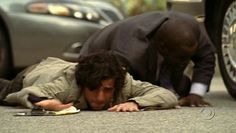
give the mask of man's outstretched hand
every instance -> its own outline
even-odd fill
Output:
[[[68,108],[72,106],[72,103],[64,104],[59,101],[60,100],[52,99],[48,99],[50,100],[45,100],[35,103],[36,106],[40,106],[44,108],[45,109],[53,111],[58,111]]]
[[[179,101],[179,105],[182,106],[199,107],[202,107],[211,106],[211,104],[205,101],[204,101],[202,97],[194,94],[189,94],[188,96],[184,97],[182,97]]]
[[[134,102],[124,102],[126,103],[122,103],[114,106],[108,109],[108,111],[115,112],[134,112],[139,111],[138,105]]]

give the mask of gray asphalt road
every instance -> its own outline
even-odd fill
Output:
[[[94,133],[92,132],[99,133],[134,133],[146,133],[169,132],[183,133],[202,132],[216,132],[220,133],[225,132],[235,132],[236,128],[236,104],[234,100],[229,96],[223,83],[220,77],[216,77],[213,79],[213,83],[211,87],[211,92],[207,94],[206,99],[212,103],[215,107],[199,108],[190,108],[186,107],[179,109],[166,110],[152,111],[148,111],[129,113],[118,113],[102,111],[95,112],[91,111],[83,111],[77,114],[72,115],[60,116],[26,117],[16,117],[12,115],[18,112],[23,110],[21,109],[17,108],[4,107],[0,107],[0,115],[1,119],[0,124],[0,133],[66,133]]]

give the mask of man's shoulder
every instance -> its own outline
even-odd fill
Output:
[[[39,63],[33,71],[47,71],[51,73],[54,73],[56,71],[63,71],[64,70],[71,67],[74,68],[77,64],[78,63],[70,62],[66,61],[59,58],[51,57],[49,57],[45,59]],[[54,71],[52,70],[56,70]]]
[[[70,66],[75,66],[77,63],[66,61],[59,58],[51,57],[47,57],[47,58],[43,60],[39,63],[35,69],[36,70],[46,69],[50,70],[55,69],[62,69],[66,68]]]
[[[75,67],[77,63],[68,62],[61,59],[52,57],[49,57],[39,63],[32,71],[28,73],[24,79],[24,84],[28,84],[31,85],[37,83],[43,83],[51,81],[58,78],[58,77],[65,76],[67,76],[64,78],[68,78],[72,77],[75,70]]]
[[[41,64],[50,64],[54,63],[63,64],[75,64],[75,63],[67,61],[64,60],[59,58],[53,57],[47,57],[47,58],[42,60],[40,63]]]

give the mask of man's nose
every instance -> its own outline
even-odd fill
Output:
[[[101,103],[105,101],[105,95],[103,91],[99,91],[97,95],[97,102],[101,102]]]

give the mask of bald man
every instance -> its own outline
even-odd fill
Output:
[[[179,98],[179,105],[184,106],[208,106],[211,104],[203,100],[203,97],[208,90],[214,73],[215,61],[215,49],[205,32],[202,31],[199,25],[194,18],[186,14],[170,12],[151,12],[128,18],[122,21],[110,25],[92,35],[85,43],[80,52],[81,55],[86,55],[100,50],[111,51],[118,55],[128,70],[135,78],[143,81],[147,81],[151,83],[173,91]],[[191,79],[184,74],[184,70],[191,60],[194,64],[193,74],[191,75]]]

